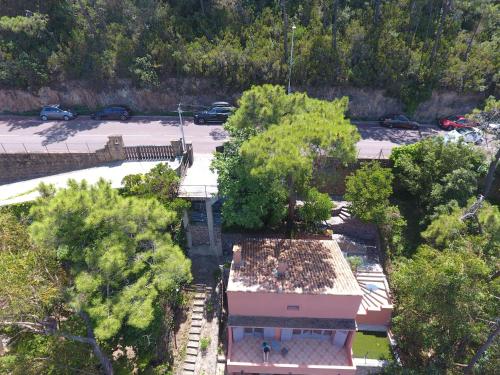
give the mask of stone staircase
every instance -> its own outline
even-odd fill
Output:
[[[205,306],[207,302],[207,298],[209,297],[211,289],[204,284],[194,284],[191,290],[195,293],[192,306],[191,324],[189,332],[188,344],[187,345],[182,374],[185,375],[195,375],[196,365],[199,355],[199,348],[202,329],[206,321],[204,316]]]

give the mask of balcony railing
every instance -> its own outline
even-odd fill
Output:
[[[241,371],[245,373],[254,372],[293,374],[323,374],[329,370],[336,374],[346,375],[355,373],[355,368],[353,364],[350,347],[345,346],[339,347],[334,345],[330,339],[321,339],[297,337],[293,336],[290,340],[280,341],[253,336],[245,336],[238,341],[231,342],[228,357],[228,372],[240,373]],[[267,360],[265,360],[262,345],[265,340],[272,347]]]

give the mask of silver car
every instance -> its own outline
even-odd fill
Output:
[[[40,119],[44,121],[51,119],[56,119],[63,120],[67,121],[76,117],[76,114],[68,110],[60,108],[59,105],[50,105],[48,106],[44,106],[41,111],[40,114]]]

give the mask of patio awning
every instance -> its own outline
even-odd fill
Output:
[[[343,330],[356,330],[355,319],[337,319],[315,318],[300,318],[278,317],[256,316],[247,316],[229,315],[228,322],[228,326],[249,327],[269,327],[307,329]]]

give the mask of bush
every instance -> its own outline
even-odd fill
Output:
[[[210,346],[211,342],[211,341],[210,337],[202,337],[200,341],[200,350],[204,353],[207,351],[209,346]]]
[[[320,222],[328,219],[331,217],[331,213],[334,207],[334,205],[330,198],[328,194],[320,193],[317,189],[313,188],[308,192],[307,200],[306,198],[303,206],[299,207],[298,211],[299,217],[304,224],[308,228],[313,228],[317,226]]]

